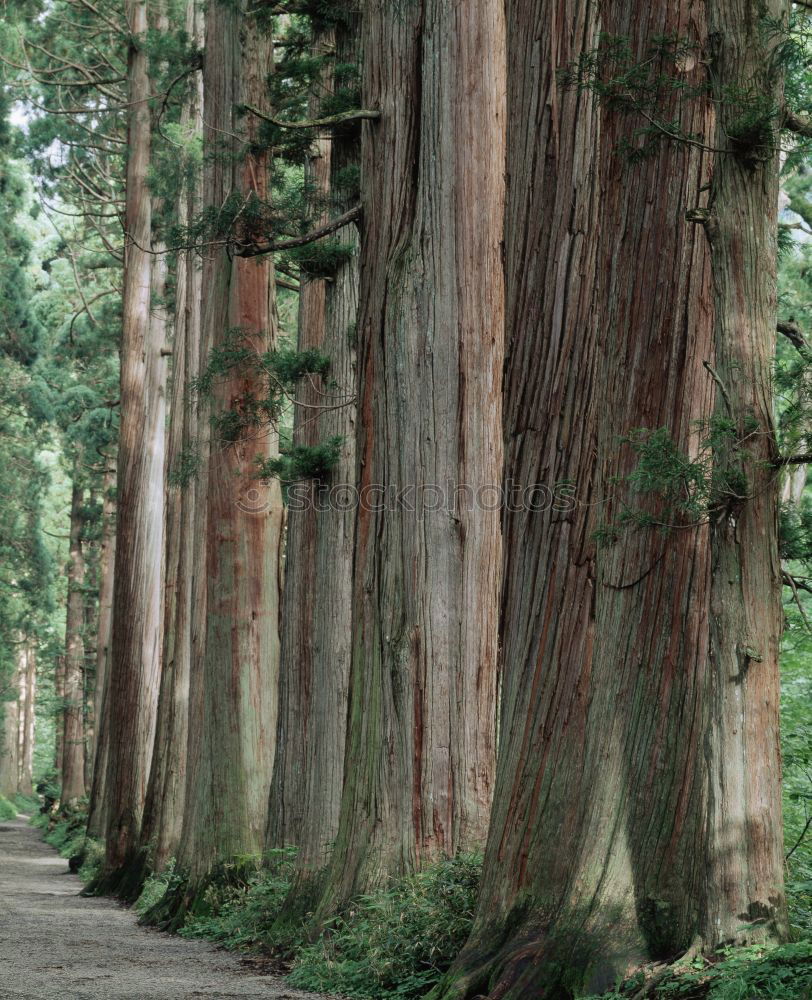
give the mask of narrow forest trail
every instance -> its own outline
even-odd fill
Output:
[[[291,989],[280,978],[251,974],[237,957],[196,942],[138,927],[134,913],[109,899],[79,897],[80,880],[67,872],[67,863],[42,841],[40,832],[21,819],[0,823],[0,1000],[126,1000],[182,1000],[205,997],[229,1000],[248,997],[302,1000],[316,996]]]

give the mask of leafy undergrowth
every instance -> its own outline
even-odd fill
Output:
[[[283,946],[289,948],[299,943],[290,939],[283,941],[274,932],[274,925],[290,888],[294,872],[295,849],[272,850],[262,858],[254,859],[252,863],[243,858],[239,866],[227,871],[207,887],[199,911],[189,917],[180,932],[181,936],[213,941],[230,950],[245,951],[256,950],[271,951]]]
[[[656,985],[648,995],[659,1000],[812,1000],[812,940],[807,939],[775,948],[749,947],[723,950],[717,959],[712,961],[699,958],[684,968],[677,969]],[[601,1000],[625,1000],[639,994],[642,984],[640,980],[632,979],[620,991],[601,995]],[[599,1000],[596,996],[585,1000]]]
[[[15,805],[2,795],[0,795],[0,820],[11,820],[16,818],[18,810]]]
[[[389,887],[360,898],[347,916],[334,922],[320,940],[300,950],[288,980],[292,985],[313,991],[338,993],[354,998],[415,1000],[425,995],[440,979],[462,947],[470,931],[477,899],[481,868],[481,857],[468,855],[440,862],[420,873],[393,881]]]
[[[41,812],[30,821],[44,830],[44,840],[58,851],[63,858],[69,859],[71,866],[85,882],[90,881],[98,871],[103,860],[104,852],[102,843],[86,835],[87,814],[85,809],[81,808],[66,814],[61,814],[54,817]]]
[[[18,812],[27,816],[31,816],[39,811],[43,802],[38,796],[34,795],[28,796],[19,794],[16,795],[13,803],[16,807]]]
[[[150,874],[145,881],[140,895],[135,903],[133,908],[139,916],[143,916],[155,906],[162,901],[167,892],[173,890],[184,883],[184,877],[176,872],[176,861],[172,857],[162,872]]]

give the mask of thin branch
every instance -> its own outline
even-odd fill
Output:
[[[300,284],[281,278],[278,275],[274,277],[276,286],[296,292],[300,292]]]
[[[778,322],[776,327],[777,331],[785,336],[796,348],[800,350],[808,348],[808,346],[799,327],[792,321],[786,322]]]
[[[315,119],[295,121],[288,121],[271,116],[250,105],[242,105],[244,109],[257,117],[278,127],[290,129],[307,129],[333,126],[356,120],[379,120],[381,115],[380,111],[359,109],[340,113],[320,119]]]
[[[280,241],[263,243],[237,244],[234,251],[236,256],[251,257],[263,254],[293,249],[307,245],[335,232],[347,225],[357,221],[361,218],[363,209],[360,204],[355,206],[344,214],[303,236]]]
[[[792,855],[802,843],[805,838],[807,833],[812,825],[812,815],[810,815],[806,822],[804,827],[798,839],[792,848],[785,856],[785,861],[788,861]],[[812,4],[810,4],[811,8]]]
[[[794,578],[786,572],[782,572],[782,580],[789,585],[792,591],[794,600],[807,630],[812,635],[812,628],[807,617],[798,593],[798,586]]]
[[[812,121],[804,116],[798,115],[785,106],[781,124],[782,127],[796,134],[806,138],[812,138]],[[810,6],[812,9],[812,2]]]
[[[703,361],[703,365],[710,375],[718,387],[728,411],[731,416],[733,415],[729,394],[724,384],[711,365],[707,361]]]

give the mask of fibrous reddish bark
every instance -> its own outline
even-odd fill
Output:
[[[724,0],[709,3],[710,75],[720,110],[713,145],[730,151],[716,160],[704,221],[714,271],[716,420],[733,428],[729,435],[717,435],[714,472],[731,487],[711,519],[712,583],[709,656],[712,678],[712,717],[707,749],[710,790],[707,896],[702,935],[708,943],[754,943],[785,938],[789,930],[783,886],[783,846],[779,728],[780,681],[778,659],[782,625],[780,561],[778,547],[778,475],[774,467],[777,451],[773,414],[771,369],[777,316],[776,251],[779,161],[775,129],[767,111],[761,127],[742,141],[736,129],[744,110],[728,95],[750,93],[780,105],[782,90],[780,59],[775,58],[780,36],[765,29],[765,16],[778,21],[787,13],[784,1]]]
[[[277,453],[276,435],[266,429],[246,427],[228,444],[213,436],[203,455],[197,517],[205,526],[205,550],[198,553],[197,571],[205,589],[203,634],[193,651],[190,701],[189,774],[180,861],[190,869],[189,901],[193,899],[216,862],[263,850],[275,739],[279,654],[278,624],[282,522],[281,490],[276,482],[258,503],[256,463]],[[216,3],[209,8],[206,26],[207,56],[204,69],[204,136],[210,153],[204,179],[203,204],[219,208],[235,189],[249,202],[253,196],[264,202],[268,189],[268,152],[257,145],[238,146],[231,138],[235,133],[234,107],[242,103],[262,107],[267,100],[266,75],[273,68],[271,36],[256,24],[242,21],[241,11],[232,4]],[[270,258],[233,259],[223,250],[216,250],[203,262],[202,361],[238,327],[244,342],[260,353],[275,345],[276,319],[272,289],[273,273]],[[216,385],[210,405],[215,413],[238,409],[248,396],[261,396],[266,387],[252,365],[225,375]]]
[[[502,5],[496,0],[476,0],[463,6],[442,0],[404,4],[372,2],[364,9],[364,107],[380,108],[380,123],[364,126],[362,176],[364,210],[359,317],[360,386],[358,455],[362,496],[356,534],[350,720],[339,831],[320,916],[390,875],[413,870],[446,854],[477,847],[485,837],[492,790],[495,733],[496,619],[500,548],[497,502],[493,503],[501,469],[500,396],[504,300],[500,248],[503,209],[504,31]],[[384,510],[375,487],[407,491],[406,508]],[[435,489],[446,491],[445,502],[434,505]]]
[[[167,456],[168,485],[165,572],[165,617],[163,663],[154,752],[141,838],[151,869],[160,871],[176,855],[181,838],[186,792],[190,678],[194,600],[195,513],[198,488],[194,464],[198,441],[198,407],[189,386],[200,373],[200,308],[202,289],[200,259],[194,251],[187,251],[178,259],[175,289],[172,388]],[[191,83],[181,114],[181,125],[190,135],[202,135],[202,76],[197,76]],[[193,180],[181,190],[178,207],[178,221],[183,226],[200,211],[200,185]],[[192,0],[187,7],[186,31],[200,46],[203,40],[203,13],[200,4]]]
[[[324,865],[337,831],[343,777],[352,622],[351,603],[355,508],[338,502],[341,489],[355,486],[355,331],[358,293],[358,253],[344,262],[330,280],[301,280],[298,349],[318,348],[330,358],[330,378],[307,378],[300,387],[294,417],[294,442],[311,446],[337,436],[343,439],[339,461],[323,482],[291,483],[288,516],[280,685],[280,708],[276,756],[269,810],[268,846],[297,845],[296,862],[300,877],[291,897],[302,898],[303,881]],[[328,200],[330,214],[339,215],[350,206],[332,181],[358,160],[360,134],[353,130],[316,141],[310,166],[310,181]],[[360,18],[349,18],[314,38],[314,53],[334,52],[334,63],[345,65],[359,61]],[[308,116],[318,119],[322,97],[334,90],[333,60],[327,63],[312,96]],[[358,231],[353,224],[335,234],[342,243],[358,245]]]
[[[560,23],[536,0],[516,0],[508,5],[510,86],[507,313],[514,337],[506,384],[507,476],[573,478],[581,506],[568,515],[549,515],[548,527],[528,514],[506,514],[503,620],[505,694],[498,785],[477,920],[470,942],[435,997],[550,998],[602,991],[650,961],[775,933],[782,902],[768,895],[766,873],[780,886],[773,848],[780,812],[766,815],[778,792],[772,672],[755,689],[746,741],[751,773],[726,741],[737,742],[737,722],[727,707],[743,679],[729,662],[721,677],[714,646],[741,643],[741,601],[719,600],[720,589],[747,591],[750,611],[760,598],[764,639],[773,644],[768,592],[775,538],[761,520],[755,577],[720,556],[717,509],[708,519],[618,532],[612,543],[589,554],[590,508],[609,524],[640,503],[655,522],[675,517],[658,495],[641,500],[624,480],[638,460],[623,439],[633,429],[666,427],[679,450],[695,460],[708,426],[714,383],[703,365],[724,364],[723,328],[748,360],[736,369],[764,402],[767,369],[753,363],[732,297],[726,301],[719,288],[738,280],[761,307],[769,296],[769,275],[759,254],[725,259],[735,278],[720,276],[719,263],[685,223],[685,209],[697,204],[709,181],[710,148],[725,145],[725,129],[713,136],[714,112],[708,98],[671,91],[656,112],[707,143],[669,143],[632,167],[617,156],[617,145],[636,125],[615,104],[604,107],[598,136],[591,97],[557,90],[556,72],[595,46],[594,7],[577,1]],[[657,37],[691,37],[703,47],[708,37],[702,9],[688,3],[604,7],[600,27],[609,37],[628,39],[641,63]],[[697,58],[676,60],[660,55],[662,73],[701,84],[705,65]],[[745,220],[738,218],[731,232],[763,232],[770,224],[769,197]],[[712,196],[730,170],[731,155],[714,157]],[[733,37],[747,21],[744,12],[727,10],[722,21]],[[591,300],[597,335],[579,312]],[[752,209],[740,187],[737,212]],[[760,500],[747,511],[758,526]],[[572,433],[586,440],[587,448],[573,448]],[[549,169],[556,196],[544,182]]]
[[[162,640],[162,564],[164,544],[164,471],[167,364],[162,330],[152,321],[151,298],[153,275],[151,195],[147,183],[151,144],[150,82],[146,46],[148,23],[146,0],[129,0],[126,11],[131,33],[128,61],[129,126],[126,183],[126,218],[118,470],[116,573],[114,587],[111,660],[108,693],[108,733],[106,853],[104,869],[96,886],[117,891],[137,852],[154,740]]]
[[[104,471],[102,492],[102,523],[98,573],[99,577],[98,621],[96,632],[96,668],[94,702],[96,716],[95,735],[92,749],[93,757],[92,780],[90,784],[90,806],[88,816],[88,834],[93,837],[102,837],[105,829],[107,797],[105,787],[106,783],[109,740],[109,722],[108,685],[111,651],[112,611],[115,553],[115,468]]]

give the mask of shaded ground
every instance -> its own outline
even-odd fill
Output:
[[[137,926],[135,914],[111,900],[79,897],[80,880],[67,872],[67,862],[41,840],[41,833],[22,819],[0,823],[0,1000],[136,1000],[186,1000],[192,998],[295,1000],[316,996],[295,991],[278,978],[257,975],[242,965],[239,958],[213,949],[204,943],[185,940]]]

